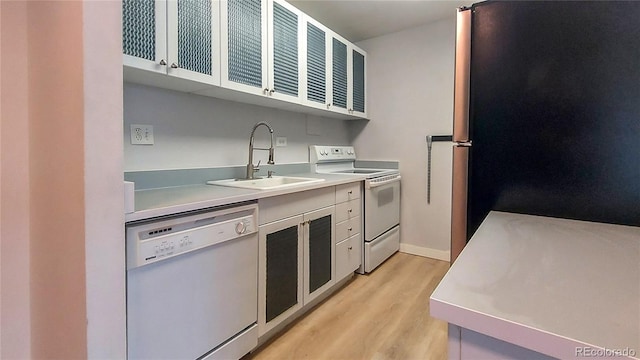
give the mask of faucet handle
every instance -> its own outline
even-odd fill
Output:
[[[260,159],[258,163],[258,164],[253,167],[253,171],[255,172],[259,171],[260,167],[259,169],[261,161]]]
[[[272,178],[273,173],[277,173],[275,171],[269,170],[267,172],[267,176],[268,178]]]

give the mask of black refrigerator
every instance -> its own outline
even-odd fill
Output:
[[[454,108],[454,145],[451,261],[453,261],[491,210],[636,226],[640,226],[640,1],[488,1],[459,9],[457,23]]]

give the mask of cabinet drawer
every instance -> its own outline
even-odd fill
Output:
[[[359,268],[361,261],[362,242],[360,234],[356,234],[348,239],[341,242],[336,245],[336,281],[339,281],[352,273]]]
[[[259,224],[265,224],[271,222],[333,205],[335,200],[334,187],[329,186],[324,188],[293,193],[284,195],[265,198],[258,201],[259,207]]]
[[[336,223],[341,222],[346,220],[361,215],[361,199],[355,199],[347,202],[336,204]]]
[[[352,236],[361,232],[361,216],[357,216],[342,222],[336,224],[336,229],[335,233],[336,237],[336,243],[344,240]]]
[[[354,199],[360,198],[360,188],[361,182],[355,182],[357,183],[352,183],[340,185],[336,186],[336,203],[345,202]]]

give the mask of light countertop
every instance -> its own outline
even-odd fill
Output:
[[[307,173],[287,174],[289,176],[316,178],[321,178],[325,181],[271,190],[255,190],[204,184],[161,188],[135,191],[135,212],[125,214],[125,221],[128,222],[147,219],[201,209],[235,203],[256,200],[263,198],[310,190],[365,180],[366,176]]]
[[[609,349],[630,349],[635,351],[635,358],[640,357],[640,227],[624,226],[500,212],[491,212],[455,262],[431,296],[431,315],[453,324],[557,358],[576,358],[576,347],[597,347]]]

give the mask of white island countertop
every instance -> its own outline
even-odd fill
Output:
[[[626,351],[630,356],[612,356],[616,358],[640,358],[640,227],[635,227],[499,212],[489,214],[431,296],[431,315],[458,326],[561,359],[576,358],[576,347],[587,347]]]

